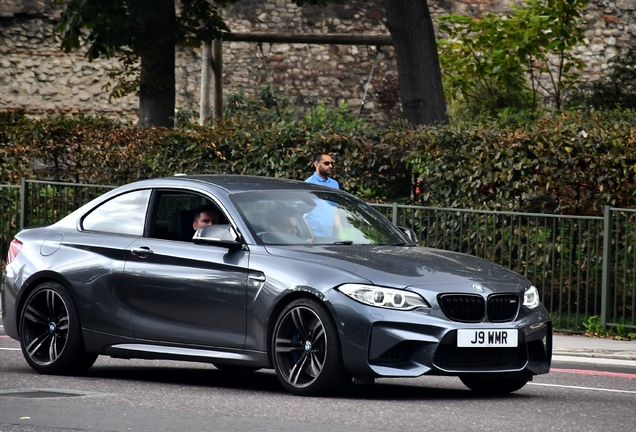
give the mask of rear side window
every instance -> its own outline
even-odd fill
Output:
[[[143,235],[146,211],[150,195],[150,190],[140,190],[120,195],[110,200],[96,208],[83,219],[82,226],[84,230],[104,232],[114,234],[141,236]]]

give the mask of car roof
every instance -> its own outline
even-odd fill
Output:
[[[247,175],[217,174],[210,174],[208,175],[177,175],[165,178],[162,180],[173,180],[177,182],[184,180],[188,180],[215,186],[226,190],[231,193],[250,191],[283,190],[328,190],[333,191],[335,189],[302,181],[270,177],[251,176]]]

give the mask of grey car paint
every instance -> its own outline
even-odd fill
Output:
[[[447,319],[438,301],[439,293],[475,294],[487,299],[491,294],[510,293],[521,301],[531,282],[521,276],[483,259],[446,251],[416,247],[404,236],[404,246],[340,244],[320,245],[265,246],[254,236],[230,198],[232,194],[255,190],[326,190],[308,183],[240,176],[194,176],[148,180],[123,186],[100,197],[49,227],[26,229],[16,236],[24,245],[19,258],[3,273],[3,321],[6,333],[17,340],[21,305],[29,291],[43,280],[56,280],[68,289],[79,312],[86,349],[90,352],[121,357],[159,358],[206,361],[262,367],[272,367],[270,347],[273,325],[284,306],[293,298],[306,297],[319,299],[332,314],[339,333],[345,369],[353,376],[418,376],[427,373],[457,375],[485,372],[437,365],[434,357],[444,346],[453,353],[457,329],[484,328],[484,323],[463,323]],[[124,192],[146,188],[187,190],[201,194],[216,202],[244,245],[239,249],[150,238],[81,231],[80,219],[96,206]],[[486,324],[487,329],[519,329],[521,361],[489,374],[500,373],[528,377],[549,371],[551,352],[551,322],[543,306],[530,310],[522,306],[512,321]],[[432,307],[406,311],[382,309],[357,302],[335,289],[345,283],[376,285],[419,293]],[[391,362],[381,357],[397,348],[411,350],[403,360]]]

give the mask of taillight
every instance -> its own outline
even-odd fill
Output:
[[[7,259],[7,264],[10,264],[17,256],[20,252],[22,248],[22,243],[15,239],[10,243]]]

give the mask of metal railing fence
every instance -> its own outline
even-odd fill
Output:
[[[596,315],[603,326],[636,328],[636,210],[605,207],[604,216],[580,216],[439,208],[393,204],[371,204],[393,223],[412,229],[418,236],[421,245],[469,254],[490,260],[525,276],[540,290],[541,299],[553,318],[555,329],[583,331],[585,322]],[[13,235],[24,227],[53,223],[115,186],[24,180],[20,186],[0,186],[0,210],[2,214],[0,225],[0,244],[3,263]]]
[[[50,224],[60,219],[95,198],[117,186],[100,185],[30,180],[23,179],[21,183],[21,207],[20,229],[28,226]]]
[[[490,260],[525,276],[538,288],[542,301],[552,316],[555,329],[582,331],[586,322],[596,315],[603,326],[636,328],[636,252],[636,210],[605,207],[604,216],[580,216],[440,208],[389,204],[371,204],[381,213],[395,224],[412,229],[419,238],[420,245],[470,254]]]
[[[607,318],[600,317],[602,322],[610,321],[607,325],[632,327],[636,322],[636,209],[605,209],[611,216],[606,218],[609,224],[605,228],[605,246],[608,250],[608,269],[602,276],[608,278],[606,283],[608,290],[604,294],[604,301],[607,307],[602,308],[602,312]]]
[[[14,234],[20,230],[20,206],[21,186],[0,185],[0,210],[2,217],[0,224],[0,251],[2,254],[2,262],[4,263],[9,246]]]
[[[73,211],[116,186],[98,185],[32,180],[23,179],[20,186],[10,185],[0,185],[0,210],[2,218],[0,224],[0,251],[2,255],[2,263],[3,269],[10,242],[15,234],[25,227],[50,224],[69,214]]]

